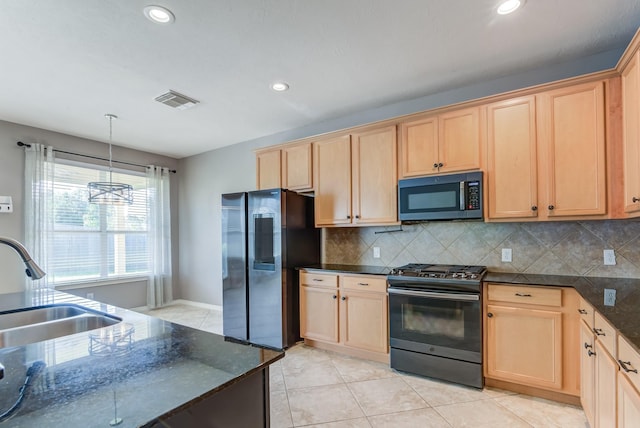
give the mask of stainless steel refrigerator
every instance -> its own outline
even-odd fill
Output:
[[[222,260],[223,292],[223,332],[225,336],[242,341],[279,349],[288,348],[300,340],[299,321],[299,272],[294,268],[320,263],[320,230],[314,227],[314,216],[313,198],[282,189],[272,189],[222,195]]]

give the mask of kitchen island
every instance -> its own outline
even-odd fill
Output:
[[[103,427],[118,423],[119,427],[248,427],[269,426],[269,365],[282,358],[285,352],[232,342],[221,336],[183,326],[109,305],[50,290],[32,292],[5,294],[0,297],[0,311],[47,305],[67,304],[78,305],[121,318],[122,322],[108,327],[21,346],[0,348],[0,362],[5,368],[5,376],[0,382],[0,415],[13,407],[19,398],[20,390],[29,374],[29,381],[22,401],[11,417],[0,423],[2,427],[62,426],[67,427]]]

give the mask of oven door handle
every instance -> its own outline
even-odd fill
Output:
[[[388,293],[402,295],[417,297],[425,297],[446,300],[478,301],[480,298],[478,294],[464,294],[444,293],[440,292],[418,291],[412,291],[400,289],[392,288],[388,288]]]

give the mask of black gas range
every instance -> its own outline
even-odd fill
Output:
[[[481,284],[486,271],[486,266],[419,264],[409,264],[391,270],[388,276],[390,344],[390,355],[391,367],[399,370],[423,375],[479,388],[483,388],[482,363],[482,345]]]
[[[391,269],[387,278],[391,287],[392,285],[402,286],[410,286],[419,288],[432,289],[455,290],[480,291],[482,279],[487,271],[486,266],[454,265],[432,264],[423,264],[414,263]]]

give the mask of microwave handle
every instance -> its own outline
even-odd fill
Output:
[[[465,198],[465,183],[466,182],[462,181],[458,184],[460,185],[459,200],[459,207],[460,211],[464,211],[466,207]]]

